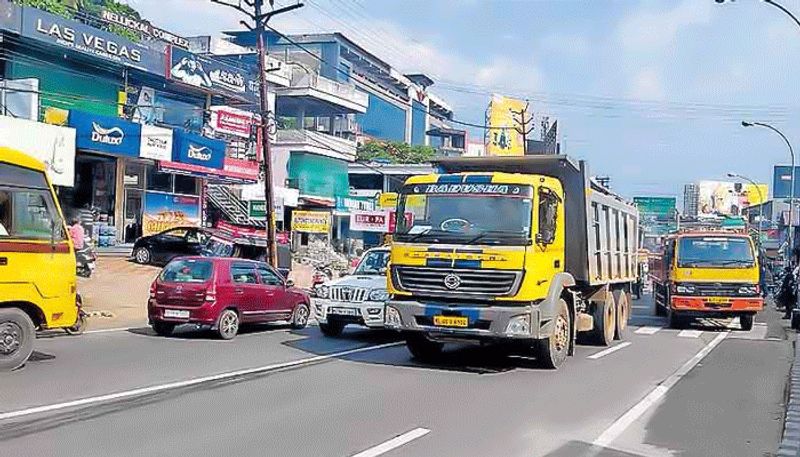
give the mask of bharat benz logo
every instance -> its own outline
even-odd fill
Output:
[[[106,128],[95,122],[92,123],[91,141],[116,146],[121,145],[125,136],[123,131],[120,127]]]
[[[449,274],[445,276],[443,281],[446,288],[450,290],[456,290],[460,286],[462,281],[460,277],[454,274]]]
[[[203,161],[209,161],[212,156],[210,149],[206,147],[202,146],[196,146],[192,144],[189,144],[187,154],[188,158]]]

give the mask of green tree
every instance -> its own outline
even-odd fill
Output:
[[[357,153],[357,160],[366,162],[380,160],[392,163],[409,164],[416,164],[428,162],[434,158],[436,151],[432,146],[411,145],[401,142],[386,142],[370,141],[358,146]]]
[[[121,3],[116,0],[14,0],[20,5],[33,7],[39,9],[70,19],[75,18],[75,12],[80,11],[95,16],[100,16],[103,10],[107,10],[138,19],[141,19],[140,14],[128,5]],[[100,27],[110,32],[129,39],[136,42],[140,41],[140,37],[138,33],[127,28],[112,24],[104,24]]]

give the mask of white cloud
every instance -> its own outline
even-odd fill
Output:
[[[704,0],[683,0],[671,9],[663,10],[639,9],[624,17],[617,30],[617,39],[623,47],[628,50],[645,52],[665,49],[672,45],[680,32],[687,27],[709,23],[712,15],[713,2]]]
[[[646,100],[660,100],[664,99],[664,90],[660,72],[654,68],[643,68],[633,76],[629,94],[632,98]]]

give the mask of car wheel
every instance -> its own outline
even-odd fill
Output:
[[[15,308],[8,308],[6,309],[0,309],[0,371],[9,371],[20,367],[27,361],[33,351],[34,342],[36,337],[34,324],[28,315],[24,312]]]
[[[152,255],[149,249],[145,247],[140,247],[135,250],[134,255],[134,259],[137,263],[145,265],[150,263],[152,259]]]
[[[320,323],[319,327],[322,333],[326,336],[332,337],[336,337],[340,336],[343,331],[345,324],[340,322],[329,322],[327,323]]]
[[[228,340],[232,339],[237,335],[239,328],[239,317],[237,312],[231,309],[226,309],[221,314],[218,320],[217,331],[219,336],[224,340]]]
[[[754,314],[748,314],[746,315],[742,315],[739,317],[741,329],[744,331],[748,331],[752,330],[753,325],[754,321]],[[794,315],[792,321],[794,324]]]
[[[563,300],[559,300],[559,307],[554,322],[554,327],[553,334],[549,337],[544,339],[536,340],[534,344],[535,354],[537,360],[542,367],[550,369],[556,369],[565,362],[569,350],[571,334],[570,314],[567,305]]]
[[[153,329],[157,335],[167,337],[165,336],[170,336],[173,332],[176,325],[172,323],[157,321],[152,324]]]
[[[409,351],[416,360],[423,361],[434,361],[441,356],[443,349],[443,344],[437,342],[431,341],[421,334],[411,334],[406,337],[406,344]]]
[[[292,318],[291,327],[294,329],[302,329],[306,327],[308,323],[310,313],[310,309],[308,305],[304,303],[299,303],[295,308]]]

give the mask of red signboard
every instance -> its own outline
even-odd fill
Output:
[[[388,233],[394,233],[396,229],[396,212],[391,210],[390,215]],[[405,213],[406,226],[413,224],[413,213]]]

